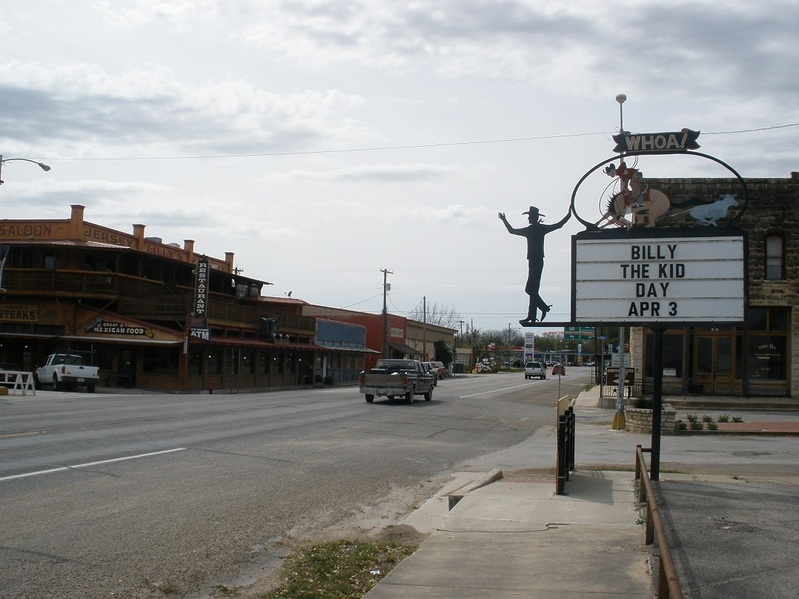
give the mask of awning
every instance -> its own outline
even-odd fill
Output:
[[[0,332],[0,336],[5,337],[34,338],[32,339],[55,339],[59,338],[59,335],[47,334],[21,333],[11,332]]]
[[[418,355],[422,352],[411,346],[405,344],[399,343],[388,343],[389,347],[405,355]]]
[[[324,350],[340,352],[362,353],[371,354],[379,354],[382,352],[364,347],[331,347],[322,345],[317,347]]]
[[[164,340],[136,337],[132,336],[123,338],[110,336],[106,337],[86,336],[75,335],[69,336],[68,335],[55,337],[64,340],[88,342],[128,344],[156,345],[167,346],[179,345],[183,343],[183,339],[170,339]]]
[[[203,341],[195,339],[190,340],[193,343],[206,343],[212,345],[216,345],[250,347],[256,347],[266,349],[283,349],[316,351],[327,349],[321,346],[309,344],[285,342],[277,343],[271,343],[259,340],[230,337],[215,337],[212,335],[210,341]]]

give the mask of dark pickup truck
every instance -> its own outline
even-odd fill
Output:
[[[391,399],[402,396],[408,403],[412,403],[415,395],[423,395],[426,401],[431,401],[434,384],[434,376],[428,373],[420,361],[405,359],[380,359],[375,367],[368,372],[362,372],[359,378],[360,392],[364,394],[367,402],[372,403],[375,397],[387,397]]]

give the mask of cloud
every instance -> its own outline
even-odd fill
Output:
[[[345,168],[323,171],[295,170],[285,173],[278,173],[273,177],[282,179],[289,178],[299,180],[325,181],[376,182],[399,183],[413,183],[437,181],[456,176],[463,171],[460,167],[421,163],[423,164],[373,165],[357,165]]]
[[[61,154],[72,152],[80,156],[105,157],[133,156],[142,152],[169,157],[181,152],[195,155],[299,151],[318,147],[319,142],[360,136],[359,126],[354,119],[341,118],[363,102],[359,97],[346,95],[336,90],[295,92],[283,95],[255,88],[249,81],[230,81],[198,87],[181,82],[167,68],[135,69],[113,77],[95,64],[53,65],[10,61],[0,64],[0,129],[5,137],[32,146],[58,141]]]
[[[505,77],[536,81],[553,91],[560,89],[566,94],[591,92],[618,87],[621,82],[640,96],[671,95],[689,84],[710,93],[731,93],[745,98],[751,91],[751,78],[770,88],[796,90],[795,78],[786,75],[796,69],[798,50],[791,25],[799,15],[797,3],[780,0],[761,5],[735,0],[720,6],[712,0],[597,3],[593,0],[546,2],[515,0],[489,0],[466,2],[458,0],[421,1],[402,3],[352,2],[336,3],[336,10],[329,10],[330,4],[311,0],[264,4],[257,13],[257,20],[240,35],[243,42],[254,47],[275,50],[278,55],[316,70],[344,63],[403,72],[433,71],[448,77]]]

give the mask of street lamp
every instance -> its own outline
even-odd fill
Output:
[[[21,161],[30,162],[39,166],[43,171],[48,171],[52,168],[48,165],[31,159],[25,158],[4,158],[0,154],[0,185],[4,184],[3,183],[2,176],[2,165],[7,162],[16,161]]]

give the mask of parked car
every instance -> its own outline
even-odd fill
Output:
[[[552,375],[566,375],[566,370],[564,365],[562,364],[557,363],[553,366],[552,371]]]
[[[54,390],[66,390],[83,386],[90,393],[94,393],[96,385],[99,381],[99,367],[85,364],[83,356],[72,354],[61,353],[49,355],[43,365],[38,367],[34,373],[34,383],[37,389],[41,389],[43,384],[52,384]]]
[[[433,362],[422,362],[422,365],[427,373],[433,377],[433,386],[437,386],[438,379],[437,368]]]
[[[530,361],[525,364],[524,375],[526,380],[531,378],[536,377],[542,380],[546,379],[546,369],[543,363],[535,361]]]
[[[443,379],[446,373],[446,369],[442,361],[431,361],[431,363],[435,368],[438,379]]]

